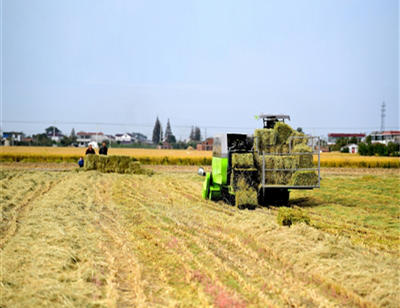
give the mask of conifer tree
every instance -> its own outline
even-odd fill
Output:
[[[165,138],[167,142],[171,143],[175,143],[176,141],[176,139],[172,132],[171,125],[170,126],[170,121],[168,118],[165,134]]]
[[[152,140],[156,145],[162,141],[163,136],[161,124],[159,120],[158,115],[156,121],[153,131]]]

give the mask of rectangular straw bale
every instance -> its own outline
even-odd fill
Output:
[[[284,144],[282,145],[281,145],[279,149],[279,153],[285,153],[283,154],[289,153],[289,145],[285,144]]]
[[[290,137],[294,137],[289,139],[287,143],[289,144],[289,140],[290,140],[292,150],[296,145],[300,144],[307,145],[309,138],[306,138],[306,135],[303,133],[293,130],[291,134],[290,133]]]
[[[130,156],[118,156],[118,163],[117,172],[120,173],[129,173],[129,165],[132,160]]]
[[[269,151],[269,147],[275,145],[276,143],[276,132],[272,129],[256,129],[253,136],[257,137],[258,149],[260,152],[265,151]]]
[[[106,159],[106,164],[104,167],[104,172],[113,173],[118,171],[119,155],[108,155]]]
[[[133,172],[138,170],[141,169],[141,165],[140,162],[136,161],[131,161],[129,164],[129,170]]]
[[[285,176],[287,172],[285,171],[275,171],[275,169],[284,169],[284,157],[275,155],[265,155],[265,169],[271,169],[273,170],[265,171],[265,184],[270,184],[268,185],[277,184],[286,184],[287,181]],[[261,173],[262,171],[262,157],[261,159]]]
[[[235,196],[235,202],[236,206],[255,205],[259,204],[258,203],[258,198],[257,191],[251,186],[243,179],[242,180],[241,178],[237,184],[237,190]]]
[[[312,149],[308,146],[303,144],[299,144],[294,147],[292,152],[295,153],[303,153],[299,155],[298,156],[298,167],[301,168],[312,168],[313,166],[313,160]]]
[[[317,186],[318,184],[318,174],[314,171],[296,171],[292,176],[290,181],[289,184],[291,186]]]
[[[84,156],[84,170],[88,170],[86,171],[92,170],[96,170],[97,166],[98,159],[98,155],[91,154]]]
[[[253,168],[254,166],[254,161],[253,154],[251,153],[248,153],[244,154],[232,154],[232,168]]]
[[[240,187],[237,185],[243,181],[248,185],[251,186],[253,185],[255,179],[253,179],[253,173],[248,173],[240,171],[234,170],[231,172],[231,176],[230,180],[233,190],[235,191]]]
[[[298,157],[293,155],[288,155],[283,157],[283,168],[286,169],[297,169],[298,167]],[[285,171],[284,176],[283,182],[284,184],[288,184],[291,179],[292,175],[295,171],[293,170],[291,171]]]
[[[276,123],[273,130],[275,131],[276,135],[276,144],[282,145],[283,144],[287,143],[287,141],[293,130],[290,126],[282,122],[277,122],[279,123]]]
[[[97,163],[96,170],[100,171],[101,172],[106,172],[106,170],[105,169],[108,163],[108,161],[107,156],[101,155],[99,155],[97,159],[98,160]]]

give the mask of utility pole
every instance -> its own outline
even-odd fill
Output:
[[[385,117],[386,105],[384,101],[381,106],[381,131],[382,133],[385,129],[384,119]]]

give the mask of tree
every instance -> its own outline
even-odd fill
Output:
[[[39,146],[51,146],[52,144],[52,143],[51,139],[49,139],[46,133],[41,134],[33,135],[33,137],[36,141],[36,144]]]
[[[341,151],[339,150],[344,146],[348,144],[348,139],[346,138],[341,137],[337,139],[334,146],[333,145],[333,150],[337,151]]]
[[[152,140],[156,145],[162,141],[163,136],[161,124],[159,120],[158,115],[156,121],[153,131]]]
[[[195,130],[194,140],[199,141],[201,141],[201,131],[199,127],[196,127]]]
[[[69,138],[70,138],[71,143],[76,143],[77,139],[77,136],[76,136],[74,128],[72,128],[71,133]]]
[[[55,135],[62,134],[61,129],[60,131],[57,127],[51,126],[45,129],[46,135],[53,135],[55,132]]]
[[[175,143],[176,141],[176,139],[172,132],[170,122],[168,118],[165,134],[165,140],[170,143]]]
[[[195,130],[193,125],[191,128],[191,132],[189,136],[190,139],[193,140],[195,139]]]
[[[350,144],[358,144],[358,140],[357,137],[353,137],[347,142]]]
[[[370,135],[369,134],[366,138],[366,143],[369,145],[373,144],[372,143],[372,136]]]

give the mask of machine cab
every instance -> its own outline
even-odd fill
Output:
[[[233,153],[245,153],[252,152],[253,144],[253,139],[252,135],[248,135],[243,133],[223,133],[221,134],[216,134],[214,137],[213,151],[212,166],[212,172],[213,182],[221,185],[225,185],[229,184],[229,178],[231,167],[231,157]]]

